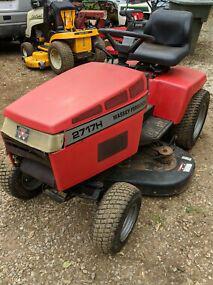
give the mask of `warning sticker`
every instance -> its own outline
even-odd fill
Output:
[[[190,172],[192,168],[192,164],[190,163],[185,163],[187,164],[183,163],[182,163],[179,168],[178,171],[186,172],[189,173]]]
[[[191,157],[183,156],[182,157],[183,160],[191,161],[193,159]]]

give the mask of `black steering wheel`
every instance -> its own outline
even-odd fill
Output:
[[[114,29],[102,28],[98,30],[100,31],[99,32],[105,35],[105,36],[109,41],[113,48],[117,51],[119,55],[122,55],[128,57],[128,56],[130,53],[134,53],[137,48],[144,42],[154,42],[155,40],[156,39],[152,36],[145,34],[138,33],[136,32],[116,30]],[[117,38],[126,37],[130,37],[135,38],[135,42],[134,40],[131,46],[120,43],[113,39],[113,37],[119,37]]]

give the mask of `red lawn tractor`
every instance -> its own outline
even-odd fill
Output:
[[[30,199],[43,192],[60,202],[76,196],[97,200],[98,208],[94,218],[93,239],[98,248],[105,253],[117,253],[126,242],[136,223],[140,209],[142,195],[159,196],[168,196],[179,194],[194,172],[195,162],[186,150],[192,148],[201,133],[208,110],[210,94],[202,88],[206,81],[206,75],[202,72],[187,67],[175,66],[189,53],[192,13],[157,9],[150,17],[144,33],[106,29],[101,29],[118,53],[118,64],[100,63],[89,63],[77,67],[45,83],[8,106],[4,111],[5,118],[2,130],[2,135],[10,162],[4,161],[0,168],[0,180],[3,190],[20,199]],[[114,41],[113,36],[125,37],[122,44]],[[137,61],[134,65],[129,60]]]
[[[79,29],[84,29],[90,27],[103,28],[105,27],[105,23],[107,19],[107,12],[103,10],[82,10],[78,12],[78,15],[76,19],[76,27]]]
[[[121,16],[125,16],[127,19],[127,26],[113,27],[114,30],[121,31],[136,31],[140,33],[143,33],[143,30],[148,20],[144,19],[144,13],[139,10],[123,10],[119,12]],[[110,57],[112,56],[114,59],[117,58],[118,54],[118,52],[113,46],[109,44],[110,45],[106,45],[106,50],[107,52]],[[123,40],[122,36],[119,36],[115,34],[112,38],[115,41],[121,43],[123,42]],[[105,33],[99,35],[107,42],[108,38],[107,38]],[[99,27],[99,32],[101,28],[102,27]]]

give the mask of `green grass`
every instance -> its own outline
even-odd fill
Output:
[[[151,221],[155,224],[159,224],[163,225],[164,223],[164,218],[159,214],[155,214],[150,217]]]
[[[205,211],[201,208],[196,206],[190,205],[189,205],[185,207],[185,212],[188,214],[195,214],[202,213]]]

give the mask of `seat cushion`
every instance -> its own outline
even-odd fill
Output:
[[[157,64],[167,66],[174,66],[176,65],[188,54],[189,50],[189,45],[186,45],[182,47],[174,47],[162,45],[154,43],[144,43],[132,54],[130,54],[129,59],[136,60],[146,63]]]

